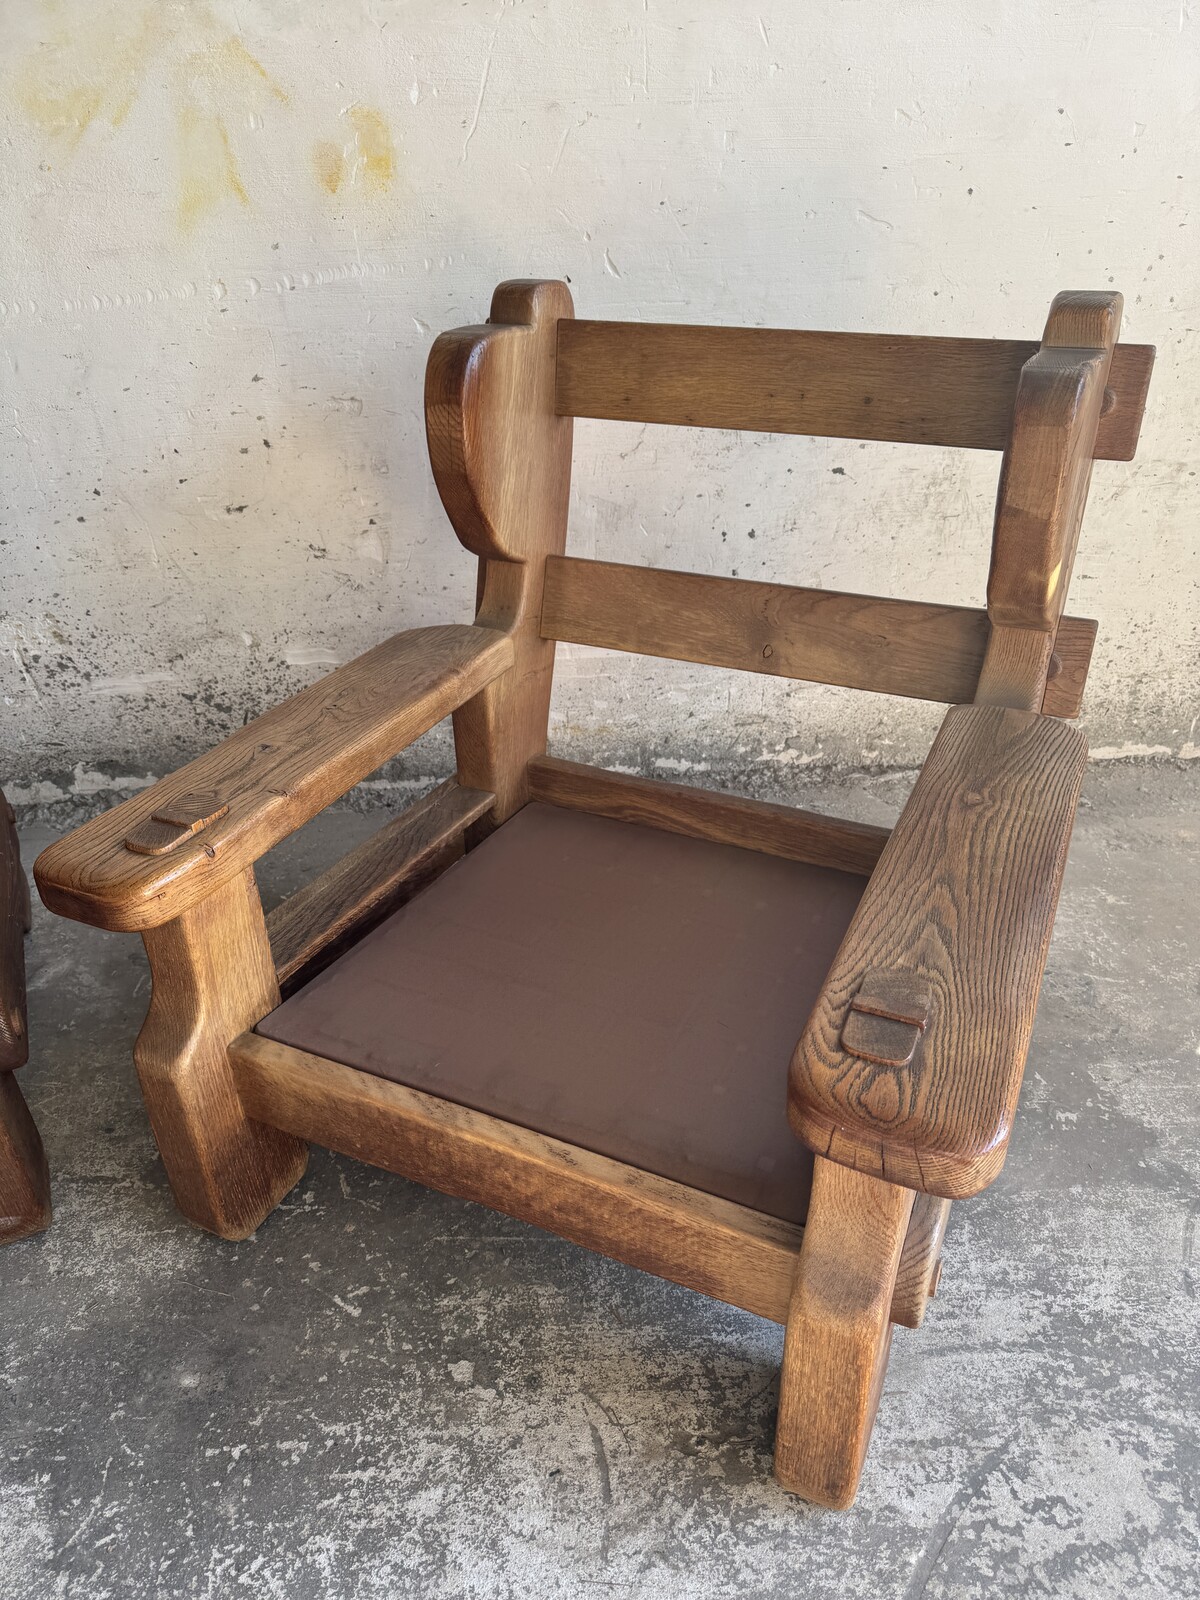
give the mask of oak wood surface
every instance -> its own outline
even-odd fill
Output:
[[[529,763],[530,798],[627,822],[640,823],[691,836],[737,846],[796,861],[870,876],[889,837],[889,830],[790,807],[605,770],[550,757],[540,757]]]
[[[1120,294],[1104,291],[1060,293],[1052,304],[1038,352],[1022,368],[1014,402],[1013,425],[1000,472],[987,594],[992,631],[975,696],[977,703],[1044,710],[1052,659],[1050,642],[1065,606],[1097,441],[1111,393],[1110,382],[1123,304]]]
[[[25,1064],[28,1053],[24,937],[30,925],[29,885],[22,867],[14,813],[0,790],[0,1074],[14,1070]]]
[[[464,830],[492,808],[494,795],[462,787],[452,778],[405,810],[316,879],[292,894],[267,916],[267,928],[280,986],[313,974],[317,961],[326,961],[417,892],[462,854]]]
[[[950,703],[973,700],[990,639],[987,612],[978,609],[859,595],[565,557],[548,559],[540,625],[543,635],[569,642]],[[1084,619],[1062,618],[1053,645],[1060,659],[1060,673],[1046,686],[1047,710],[1064,717],[1077,716],[1096,626]]]
[[[784,1321],[803,1229],[512,1124],[247,1032],[232,1043],[229,1056],[246,1116],[448,1193],[489,1206],[609,1256],[776,1321]]]
[[[578,320],[564,323],[559,329],[557,405],[562,415],[1002,450],[1010,438],[1014,399],[1025,363],[1039,351],[1037,342]],[[1109,380],[1110,402],[1094,445],[1097,457],[1130,460],[1136,447],[1154,353],[1150,346],[1118,346]]]
[[[52,1217],[48,1167],[38,1131],[18,1085],[15,1072],[28,1057],[24,941],[30,922],[28,883],[21,864],[14,814],[4,795],[0,791],[0,1245],[46,1229]]]
[[[42,853],[33,869],[43,899],[51,910],[108,928],[139,931],[156,927],[197,905],[219,887],[235,880],[252,862],[507,669],[514,658],[509,639],[485,628],[456,625],[413,630],[387,641],[279,705],[179,771],[86,824]],[[178,796],[197,791],[215,794],[228,804],[228,811],[163,856],[138,855],[125,848],[125,836]]]
[[[792,1062],[788,1103],[794,1129],[814,1150],[852,1167],[945,1198],[965,1198],[987,1186],[1003,1165],[1087,756],[1083,735],[1058,720],[997,707],[954,707],[948,714],[839,950]],[[910,1065],[893,1068],[858,1059],[842,1046],[842,1029],[865,972],[875,967],[913,973],[927,982],[933,998],[930,1018]]]
[[[194,1223],[228,1239],[246,1238],[302,1176],[307,1161],[307,1147],[296,1138],[248,1119],[237,1096],[227,1056],[228,1042],[275,1007],[280,997],[253,869],[247,868],[177,918],[143,934],[152,976],[151,1005],[133,1051],[149,1118],[178,1207]]]
[[[44,900],[61,913],[144,934],[155,987],[135,1054],[152,1123],[180,1208],[197,1223],[235,1239],[255,1228],[302,1173],[309,1139],[548,1228],[583,1245],[787,1324],[776,1458],[781,1483],[829,1506],[852,1501],[885,1371],[892,1322],[916,1326],[937,1280],[949,1198],[978,1192],[1003,1164],[1085,760],[1083,738],[1053,717],[1078,714],[1096,625],[1062,615],[1093,458],[1133,458],[1154,350],[1116,343],[1121,297],[1106,293],[1059,296],[1040,343],[576,322],[565,284],[513,281],[496,289],[489,324],[442,335],[431,350],[425,389],[433,477],[460,541],[479,558],[476,625],[403,634],[248,726],[220,748],[46,851],[36,867]],[[786,1113],[817,1156],[806,1230],[438,1098],[278,1044],[250,1031],[280,1001],[279,976],[295,982],[531,798],[869,876],[869,882],[793,1060]],[[573,415],[1003,449],[987,612],[564,559]],[[573,642],[977,706],[950,711],[895,832],[556,761],[544,755],[556,638]],[[453,714],[459,781],[397,821],[273,914],[274,961],[251,866],[256,857],[449,712]],[[32,1149],[11,1075],[0,1075],[0,1136]]]
[[[1052,699],[1049,673],[1054,654],[1055,635],[1049,631],[1005,625],[995,625],[991,629],[984,661],[973,698],[975,704],[1008,707],[1026,711],[1046,711],[1048,699]]]
[[[1073,292],[1055,297],[1039,350],[1021,369],[1014,402],[1012,431],[1001,466],[988,588],[988,614],[996,627],[1033,628],[1052,634],[1064,607],[1109,383],[1122,310],[1122,296],[1114,292]]]
[[[1066,718],[1076,718],[1081,712],[1098,626],[1095,620],[1064,616],[1059,621],[1055,636],[1054,647],[1047,669],[1047,680],[1040,707],[1034,706],[1027,709],[1040,709],[1043,714]]]
[[[952,1202],[935,1196],[918,1193],[914,1200],[892,1296],[890,1318],[894,1324],[916,1329],[922,1324],[928,1301],[935,1292]]]
[[[891,1311],[896,1279],[914,1198],[909,1190],[818,1158],[815,1164],[811,1206],[790,1302],[784,1349],[775,1451],[775,1475],[782,1486],[822,1505],[841,1510],[853,1504],[876,1412],[891,1342]]]
[[[125,847],[137,853],[152,855],[165,854],[228,813],[229,805],[214,794],[186,793],[172,800],[163,802],[148,819],[137,825],[125,838]]]
[[[51,1222],[51,1200],[48,1165],[36,1126],[23,1097],[15,1073],[3,1070],[0,1074],[0,1245],[11,1243],[46,1229]]]
[[[556,332],[574,313],[566,284],[516,280],[499,285],[493,297],[488,325],[441,334],[431,350],[426,373],[426,426],[432,469],[443,504],[461,542],[481,558],[476,623],[508,635],[514,652],[514,670],[455,711],[454,732],[459,777],[464,785],[495,793],[496,803],[486,825],[499,825],[527,800],[526,762],[545,750],[555,649],[538,628],[546,556],[564,548],[570,481],[572,423],[554,411]]]

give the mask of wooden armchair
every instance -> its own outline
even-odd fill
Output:
[[[1092,459],[1133,457],[1154,351],[1117,343],[1120,295],[1076,292],[1056,299],[1041,343],[577,322],[564,284],[511,282],[495,291],[489,323],[438,337],[428,363],[425,412],[434,477],[459,540],[481,561],[475,624],[424,628],[389,640],[234,734],[223,745],[49,848],[34,869],[46,905],[65,915],[143,935],[153,974],[152,1003],[134,1052],[151,1121],[178,1204],[193,1221],[229,1239],[249,1235],[298,1179],[313,1141],[550,1229],[574,1241],[786,1325],[775,1471],[784,1486],[832,1507],[853,1501],[895,1324],[917,1326],[937,1278],[949,1202],[984,1189],[1003,1165],[1086,756],[1077,715],[1096,625],[1062,615]],[[573,560],[564,553],[573,416],[917,442],[1003,451],[987,611]],[[545,754],[556,639],[942,701],[952,708],[894,831],[599,770]],[[445,716],[453,715],[457,774],[264,919],[252,868],[256,858]]]
[[[9,1243],[45,1229],[50,1224],[51,1208],[48,1169],[39,1134],[16,1079],[16,1070],[25,1064],[28,1054],[24,951],[24,938],[30,926],[29,885],[22,869],[14,813],[0,791],[0,1244]]]

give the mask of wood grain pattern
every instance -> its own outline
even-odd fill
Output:
[[[784,1322],[803,1229],[489,1116],[249,1033],[232,1042],[230,1057],[245,1115],[445,1192],[489,1206],[604,1254],[777,1322]]]
[[[859,595],[564,557],[548,559],[540,628],[547,637],[592,646],[949,703],[973,700],[990,639],[987,612],[977,609]],[[1096,625],[1083,619],[1063,618],[1054,645],[1065,667],[1046,690],[1055,715],[1077,716]]]
[[[240,729],[215,749],[50,846],[34,865],[41,897],[51,910],[107,928],[139,931],[157,927],[197,905],[218,888],[237,879],[252,862],[511,666],[514,648],[506,637],[483,628],[462,625],[421,629],[395,636]],[[228,804],[229,811],[164,856],[141,856],[125,849],[125,836],[178,796],[194,791],[215,794]]]
[[[938,1277],[949,1198],[977,1193],[1000,1171],[1012,1122],[1086,754],[1082,736],[1054,718],[1079,712],[1096,624],[1062,616],[1093,458],[1132,459],[1154,356],[1152,348],[1117,344],[1120,296],[1072,293],[1056,299],[1041,343],[575,322],[565,284],[511,281],[495,291],[489,324],[442,335],[431,350],[424,394],[435,483],[460,541],[480,559],[476,625],[404,634],[297,696],[197,762],[47,850],[35,868],[46,904],[68,916],[144,933],[155,987],[135,1054],[152,1123],[179,1205],[191,1219],[230,1238],[248,1234],[302,1173],[308,1139],[545,1227],[588,1247],[787,1325],[775,1467],[783,1485],[831,1507],[852,1502],[885,1372],[892,1323],[917,1326]],[[868,876],[870,880],[791,1064],[787,1115],[817,1156],[806,1231],[480,1113],[270,1041],[250,1031],[279,1001],[278,975],[295,982],[531,798]],[[564,559],[573,415],[1004,450],[986,611]],[[949,713],[895,831],[555,761],[544,754],[556,638],[579,643],[960,704]],[[251,867],[260,854],[449,712],[453,714],[458,777],[281,907],[273,916],[274,962]],[[0,1235],[5,1225],[5,1170],[35,1171],[35,1137],[10,1075],[0,1074]]]
[[[161,804],[149,818],[137,826],[125,839],[126,848],[137,853],[152,855],[165,854],[228,812],[229,807],[219,796],[212,794],[198,794],[189,792]]]
[[[226,1050],[230,1040],[275,1008],[280,997],[253,870],[248,868],[165,926],[149,929],[143,935],[152,974],[151,1004],[133,1052],[150,1121],[178,1207],[191,1221],[227,1239],[241,1239],[252,1233],[304,1172],[308,1150],[298,1139],[247,1119],[235,1090]]]
[[[48,1165],[36,1126],[21,1093],[16,1076],[11,1071],[0,1072],[0,1245],[11,1243],[46,1229],[51,1222],[51,1200]]]
[[[914,1201],[893,1291],[890,1318],[894,1324],[915,1329],[922,1325],[928,1301],[934,1294],[940,1270],[944,1241],[952,1203],[936,1196],[917,1194]]]
[[[1040,349],[1022,368],[1015,396],[1012,428],[1001,469],[988,588],[988,612],[994,626],[1054,631],[1064,606],[1088,487],[1122,309],[1122,297],[1115,293],[1059,294],[1052,305]]]
[[[47,1228],[52,1217],[48,1167],[38,1132],[14,1075],[28,1057],[24,947],[24,938],[30,924],[29,886],[22,869],[14,814],[4,795],[0,791],[0,1244],[12,1242]]]
[[[557,407],[568,416],[1003,450],[1009,441],[1015,396],[1023,367],[1040,349],[1036,342],[590,321],[565,322],[559,330]],[[1135,452],[1154,353],[1152,346],[1118,345],[1109,382],[1111,398],[1094,446],[1098,458],[1130,460]]]
[[[454,530],[465,547],[481,558],[511,562],[539,560],[564,529],[570,484],[571,419],[557,415],[554,404],[557,330],[574,316],[570,292],[563,282],[513,279],[496,287],[487,323],[440,333],[430,350],[425,375],[426,436],[435,483]]]
[[[1060,620],[1056,632],[1054,647],[1047,670],[1047,681],[1041,706],[1027,709],[1040,709],[1043,714],[1066,718],[1077,717],[1081,712],[1098,626],[1094,620],[1063,616]]]
[[[0,790],[0,1073],[12,1071],[24,1065],[28,1055],[24,937],[30,925],[30,908],[28,883],[22,867],[14,813]]]
[[[1018,710],[1037,711],[1045,709],[1051,686],[1049,672],[1054,653],[1055,634],[1031,628],[996,625],[991,628],[984,660],[973,699],[975,704],[1013,707]]]
[[[889,830],[808,811],[652,779],[646,779],[544,756],[529,763],[530,798],[619,820],[643,824],[694,837],[738,846],[787,859],[870,876],[889,837]]]
[[[812,1149],[844,1164],[946,1199],[976,1194],[997,1176],[1006,1152],[1086,760],[1083,734],[1054,719],[998,707],[952,708],[875,870],[793,1058],[789,1091],[791,1125]],[[841,1030],[864,973],[873,966],[910,970],[929,982],[933,1010],[910,1067],[893,1069],[858,1060],[840,1047]]]
[[[825,1506],[844,1510],[854,1501],[882,1387],[891,1340],[891,1308],[896,1279],[914,1197],[910,1190],[816,1159],[811,1206],[792,1293],[785,1340],[775,1452],[775,1476],[784,1488]]]
[[[289,896],[267,916],[267,928],[280,988],[308,977],[429,882],[463,853],[463,836],[468,826],[492,809],[494,795],[462,787],[452,778],[409,807],[316,879]]]
[[[1015,396],[1012,432],[1001,467],[987,595],[992,630],[975,697],[977,703],[1031,710],[1045,709],[1053,660],[1050,641],[1064,609],[1100,431],[1111,396],[1110,384],[1122,311],[1122,296],[1108,291],[1060,293],[1052,305],[1039,351],[1023,367]]]
[[[538,628],[546,556],[563,550],[569,498],[572,422],[555,414],[554,395],[557,331],[574,313],[565,283],[516,281],[500,284],[493,297],[489,325],[442,334],[431,350],[426,375],[426,422],[431,464],[442,501],[461,542],[481,558],[477,623],[508,635],[514,652],[514,670],[455,711],[454,729],[459,778],[465,785],[492,792],[497,799],[487,824],[500,824],[527,800],[526,762],[545,750],[554,660],[554,642],[543,639]]]

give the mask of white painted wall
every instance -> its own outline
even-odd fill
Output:
[[[393,629],[470,616],[474,571],[445,523],[427,471],[421,416],[422,365],[434,331],[484,316],[493,282],[510,275],[568,275],[582,315],[1034,337],[1057,288],[1117,285],[1127,294],[1125,337],[1159,344],[1159,363],[1139,462],[1099,465],[1071,606],[1103,623],[1087,718],[1094,748],[1196,753],[1197,156],[1200,151],[1200,21],[1190,0],[1005,0],[986,8],[939,0],[902,3],[573,0],[210,0],[7,0],[0,12],[5,199],[0,289],[5,374],[0,645],[4,780],[20,798],[110,788],[159,772]],[[579,423],[573,550],[619,559],[980,603],[997,459],[989,455]],[[911,762],[924,752],[935,708],[565,649],[555,716],[559,748],[632,765],[697,763],[751,785],[797,764]],[[436,745],[410,771],[446,760]]]

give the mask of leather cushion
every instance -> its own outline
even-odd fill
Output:
[[[853,875],[534,802],[260,1022],[258,1032],[275,1040],[454,1101],[792,1222],[804,1222],[813,1160],[788,1129],[786,1098],[789,1059],[867,880]]]

